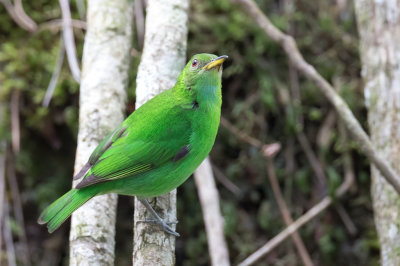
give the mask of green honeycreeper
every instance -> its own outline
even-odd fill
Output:
[[[88,161],[74,179],[82,179],[75,187],[58,199],[45,209],[37,221],[41,224],[46,224],[50,233],[57,229],[73,212],[94,196],[109,193],[116,193],[124,195],[137,196],[154,217],[156,222],[167,232],[174,235],[179,235],[163,220],[156,213],[145,199],[166,193],[178,187],[190,176],[209,153],[214,143],[220,121],[221,103],[221,87],[222,65],[228,56],[217,56],[210,54],[197,54],[192,57],[179,76],[175,86],[154,97],[135,111],[116,129],[103,140],[92,153]]]

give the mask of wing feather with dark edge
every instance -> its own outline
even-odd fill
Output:
[[[147,171],[151,169],[152,166],[149,164],[140,164],[133,167],[124,169],[120,171],[115,172],[109,175],[108,174],[108,178],[101,178],[92,174],[84,178],[76,187],[77,189],[84,187],[92,185],[97,183],[109,181],[113,179],[118,179],[129,176],[133,176]]]
[[[86,174],[89,169],[95,164],[103,153],[119,138],[123,135],[127,128],[127,127],[121,124],[118,128],[111,132],[103,139],[92,153],[88,161],[82,168],[73,178],[73,180],[75,180],[79,179]]]
[[[89,164],[94,165],[97,161],[103,154],[115,141],[121,137],[128,127],[122,125],[108,135],[107,137],[102,140],[96,148],[91,155],[89,159]]]
[[[188,155],[190,150],[189,149],[189,145],[186,145],[182,147],[176,154],[173,159],[174,162],[178,161],[182,159]]]
[[[99,183],[135,176],[159,167],[169,162],[174,162],[181,161],[188,153],[190,149],[189,147],[190,137],[193,132],[191,123],[184,114],[181,107],[177,105],[167,108],[157,108],[161,105],[165,106],[176,103],[170,103],[172,97],[156,97],[146,103],[148,109],[152,110],[151,115],[140,108],[124,121],[123,125],[135,125],[134,129],[130,127],[126,130],[129,134],[124,133],[125,129],[120,129],[109,136],[110,141],[103,141],[92,155],[89,161],[94,163],[76,188],[80,188]],[[166,91],[164,96],[171,92]],[[170,121],[178,121],[173,123]]]
[[[89,160],[82,168],[73,178],[73,180],[75,180],[79,179],[86,174],[88,170],[92,167],[92,164],[90,164]]]
[[[119,147],[113,147],[104,154],[100,159],[89,171],[86,176],[75,188],[83,188],[98,183],[134,176],[149,171],[162,165],[169,161],[175,162],[186,157],[189,152],[189,145],[185,145],[177,149],[161,149],[156,147],[159,145],[139,143],[140,147],[135,148],[136,151],[147,151],[146,154],[139,152],[135,154],[127,155],[128,151],[133,148],[128,146],[138,146],[133,144]]]

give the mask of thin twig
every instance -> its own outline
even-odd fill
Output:
[[[230,266],[229,255],[227,246],[224,235],[224,221],[220,209],[219,196],[213,175],[210,161],[208,156],[197,169],[194,174],[196,184],[202,209],[207,235],[208,247],[212,265],[217,266]]]
[[[349,215],[346,210],[341,203],[337,203],[339,204],[336,204],[335,208],[341,219],[346,229],[351,236],[355,236],[356,235],[358,231],[357,228],[351,219]]]
[[[292,105],[300,111],[296,113],[296,119],[298,126],[296,133],[296,137],[302,149],[305,154],[307,159],[313,170],[318,182],[318,192],[323,192],[326,188],[326,177],[320,162],[312,149],[311,145],[303,130],[304,128],[304,118],[302,112],[302,105],[298,74],[297,70],[294,66],[292,61],[290,59],[288,63],[289,67],[290,87],[292,98]],[[290,27],[290,31],[293,32],[293,27]]]
[[[343,157],[343,161],[344,175],[346,180],[350,180],[349,182],[353,184],[351,189],[354,193],[357,189],[357,185],[355,181],[355,176],[353,164],[353,158],[352,158],[349,150],[346,145],[346,148]],[[339,129],[339,134],[340,134],[342,138],[344,143],[346,143],[348,138],[346,129],[342,122],[340,120],[338,125]]]
[[[369,138],[357,120],[344,100],[339,96],[331,85],[317,72],[313,66],[306,62],[299,51],[295,41],[292,37],[283,33],[275,27],[252,0],[231,0],[231,1],[241,3],[242,6],[271,39],[280,44],[296,68],[307,77],[312,80],[333,105],[349,131],[350,131],[364,153],[377,168],[398,193],[400,194],[400,178],[393,169],[376,151]]]
[[[64,61],[65,48],[62,36],[60,39],[59,51],[57,56],[55,65],[50,82],[46,91],[46,93],[41,106],[48,107],[50,102],[57,83],[62,67],[62,65]]]
[[[281,214],[286,225],[287,226],[293,223],[293,220],[290,213],[288,206],[287,206],[280,189],[279,184],[277,179],[274,165],[273,160],[273,156],[269,157],[266,157],[266,167],[270,183],[276,200],[280,210]],[[312,259],[311,258],[300,236],[296,230],[291,236],[304,265],[308,266],[313,265]]]
[[[55,19],[43,23],[39,25],[37,32],[40,32],[45,30],[49,30],[53,31],[55,30],[62,29],[63,27],[63,20],[61,19]],[[86,22],[81,20],[71,19],[71,26],[74,28],[82,29],[83,30],[87,30],[87,24]]]
[[[342,145],[344,149],[343,156],[343,167],[345,179],[352,183],[352,185],[351,189],[354,193],[357,188],[357,185],[355,180],[355,176],[353,164],[353,159],[350,153],[350,149],[348,145],[345,144],[348,142],[348,133],[344,124],[343,121],[339,120],[338,122],[338,126],[339,134],[341,138],[343,145]],[[340,83],[339,79],[334,79],[334,87],[338,90],[342,87]]]
[[[322,166],[317,157],[312,149],[311,145],[303,131],[301,131],[296,134],[296,135],[301,147],[305,154],[308,161],[309,162],[314,173],[317,177],[319,190],[322,191],[326,189],[326,177]]]
[[[251,255],[249,257],[239,264],[239,266],[250,265],[254,263],[263,256],[265,255],[295,232],[302,226],[315,217],[329,206],[333,201],[330,196],[326,196],[318,203],[293,223],[290,224],[287,228],[277,235],[262,247]],[[280,149],[280,145],[278,143],[270,144],[264,144],[260,141],[240,131],[226,120],[221,118],[221,123],[231,132],[236,136],[246,142],[257,147],[261,147],[265,157],[273,157],[276,152]],[[354,181],[351,175],[346,175],[343,182],[335,192],[335,196],[339,198],[351,187]],[[273,176],[275,173],[269,171],[269,176]],[[275,182],[273,186],[280,186]],[[281,210],[285,210],[284,206]],[[281,199],[283,200],[282,194]],[[269,166],[270,170],[271,166]]]
[[[353,185],[351,185],[350,189],[355,188],[355,175],[353,167],[353,160],[351,156],[349,147],[345,144],[348,142],[348,136],[347,131],[344,125],[343,121],[339,120],[338,125],[339,134],[341,138],[343,145],[344,150],[342,155],[343,163],[343,168],[345,180]],[[337,204],[336,209],[339,215],[349,234],[353,236],[357,234],[358,232],[357,228],[351,219],[350,215],[347,212],[345,208],[341,204]],[[336,90],[339,91],[342,85],[339,83],[339,79],[334,79],[333,83]]]
[[[221,125],[228,129],[228,130],[240,139],[250,144],[251,145],[261,149],[262,148],[264,144],[260,141],[259,140],[254,138],[239,130],[234,126],[227,120],[223,117],[221,117]]]
[[[306,136],[302,130],[301,132],[297,132],[297,138],[313,170],[319,181],[320,188],[318,190],[321,194],[325,192],[326,188],[326,176],[323,169],[321,161],[315,154]],[[321,127],[317,135],[317,142],[320,147],[325,147],[329,146],[330,136],[332,129],[336,121],[336,111],[332,109],[328,114]],[[301,111],[301,98],[299,82],[297,73],[297,69],[293,68],[293,63],[289,60],[288,65],[289,63],[290,86],[294,103],[297,104],[297,108]],[[357,230],[346,211],[341,204],[337,204],[335,208],[349,233],[352,235],[356,234]],[[304,129],[304,119],[302,113],[299,111],[296,119],[300,124],[300,128]],[[288,32],[292,34],[292,30]]]
[[[68,61],[72,75],[77,82],[80,83],[80,78],[81,74],[76,53],[76,49],[72,27],[71,18],[71,14],[68,0],[58,0],[61,8],[63,21],[63,39],[64,39],[67,56]]]
[[[333,200],[330,196],[326,196],[317,204],[308,211],[289,226],[284,229],[284,230],[269,241],[259,249],[243,261],[237,266],[243,266],[250,265],[254,263],[262,257],[268,253],[281,243],[294,232],[296,231],[305,224],[318,215],[328,207],[332,204]],[[335,192],[335,196],[339,198],[346,192],[348,191],[352,184],[351,180],[345,179],[341,185]]]
[[[239,196],[242,194],[242,190],[228,178],[225,175],[218,167],[213,164],[212,165],[212,169],[215,175],[215,178],[224,186],[230,191],[237,196]]]
[[[332,108],[331,108],[325,118],[317,134],[316,139],[317,146],[321,148],[325,148],[330,146],[333,140],[332,135],[333,128],[335,127],[337,120],[336,111]]]
[[[37,25],[25,12],[22,4],[22,0],[14,0],[15,5],[15,11],[17,15],[25,25],[30,25],[28,26],[30,30],[30,31],[34,31],[37,29]]]
[[[15,0],[15,5],[14,5],[8,0],[0,0],[1,3],[3,4],[11,18],[22,28],[28,31],[33,32],[37,30],[37,25],[25,12],[23,8],[21,0]]]
[[[18,185],[15,169],[13,155],[10,151],[7,155],[7,176],[8,182],[11,192],[13,209],[13,213],[15,217],[17,223],[21,231],[21,241],[23,249],[22,256],[21,255],[24,265],[30,265],[30,255],[28,241],[26,236],[24,218],[20,191]]]
[[[4,209],[4,213],[3,218],[4,216],[3,234],[6,248],[8,264],[10,266],[17,266],[16,262],[15,249],[11,230],[10,226],[9,207],[8,202],[6,196],[3,208]]]
[[[332,203],[332,199],[327,196],[316,205],[308,211],[302,216],[280,233],[273,238],[263,246],[243,261],[237,265],[240,266],[245,266],[250,265],[254,263],[262,257],[264,256],[281,243],[288,237],[295,232],[302,226],[319,214],[324,210]]]
[[[13,90],[11,97],[11,122],[12,142],[12,147],[14,154],[15,154],[19,153],[20,149],[20,130],[19,111],[19,107],[20,91],[18,90]]]
[[[283,198],[276,175],[275,170],[272,159],[280,149],[280,143],[266,144],[262,143],[261,141],[250,136],[245,133],[240,131],[228,121],[221,116],[221,124],[225,127],[236,136],[249,144],[257,147],[261,150],[263,154],[266,159],[266,166],[269,179],[282,216],[286,225],[289,226],[293,221],[286,203]],[[296,247],[305,266],[306,265],[313,265],[311,258],[302,240],[297,232],[294,232],[291,234]]]
[[[326,176],[322,166],[321,160],[316,156],[307,137],[306,136],[303,131],[298,131],[296,134],[298,140],[305,154],[307,159],[311,166],[319,182],[319,187],[318,191],[322,194],[326,192]],[[332,109],[326,117],[317,135],[317,142],[320,147],[328,147],[331,139],[330,136],[332,129],[336,121],[336,111]],[[297,69],[293,65],[293,63],[289,60],[289,67],[290,85],[293,102],[299,110],[302,110],[301,98],[299,82]],[[341,204],[337,204],[335,207],[347,230],[352,236],[357,231],[349,216]],[[296,120],[300,125],[299,129],[303,130],[304,126],[304,118],[301,112],[297,112]],[[288,33],[293,34],[293,29],[291,26]]]

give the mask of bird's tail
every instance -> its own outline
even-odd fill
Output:
[[[51,233],[57,229],[72,213],[87,201],[95,195],[93,193],[89,193],[89,191],[85,191],[77,189],[71,189],[71,190],[58,199],[45,209],[40,216],[38,220],[38,224],[43,224],[47,223],[49,233]]]

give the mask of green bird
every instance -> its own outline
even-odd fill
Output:
[[[92,153],[88,161],[74,179],[82,179],[75,187],[54,202],[43,211],[38,221],[41,225],[47,223],[48,231],[53,232],[77,209],[94,196],[109,193],[115,193],[123,195],[136,196],[153,215],[157,224],[161,226],[164,231],[174,235],[179,236],[151,207],[146,198],[158,196],[174,189],[181,185],[195,170],[209,153],[214,143],[220,121],[221,103],[221,86],[222,64],[229,57],[209,54],[197,54],[191,58],[179,76],[175,86],[154,97],[135,111],[116,129],[103,140]]]

